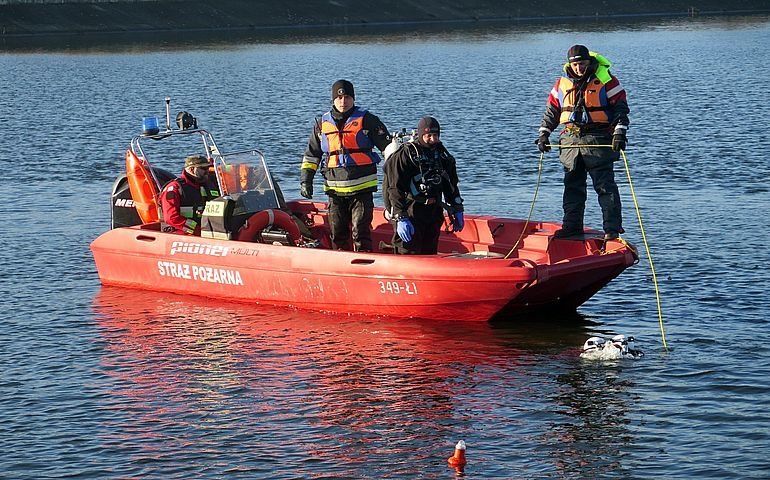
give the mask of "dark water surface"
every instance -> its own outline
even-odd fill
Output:
[[[549,28],[358,36],[255,43],[68,48],[64,45],[0,53],[3,188],[0,286],[5,295],[0,342],[0,478],[455,478],[445,461],[460,438],[468,444],[467,478],[768,478],[770,350],[764,336],[768,333],[768,174],[765,79],[770,57],[770,19],[755,17],[607,27]],[[109,191],[142,116],[163,113],[163,97],[172,96],[173,111],[192,111],[226,151],[261,146],[288,197],[298,196],[298,168],[312,117],[329,107],[329,86],[337,77],[354,80],[358,104],[370,107],[392,130],[413,127],[424,113],[442,121],[442,139],[457,158],[468,212],[527,217],[537,178],[538,157],[533,143],[546,97],[570,44],[583,43],[607,56],[628,91],[632,114],[628,160],[658,276],[669,352],[663,352],[653,285],[646,256],[580,309],[576,318],[531,318],[494,325],[332,316],[101,287],[87,245],[109,225]],[[589,335],[633,334],[646,355],[642,360],[599,364],[579,360],[579,347]],[[561,173],[555,152],[547,156],[534,218],[560,220]],[[643,246],[622,162],[616,167],[624,203],[626,239]],[[601,214],[590,192],[585,223],[598,227]]]

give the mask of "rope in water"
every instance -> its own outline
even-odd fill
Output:
[[[642,237],[649,262],[653,280],[656,298],[660,330],[664,349],[668,350],[665,333],[662,312],[660,297],[660,293],[653,261],[643,224],[638,202],[633,185],[625,150],[621,148],[620,152],[623,159],[628,181],[638,220]],[[523,230],[519,238],[505,258],[509,257],[518,245],[525,233],[530,220],[537,196],[541,179],[544,152],[541,152],[539,163],[538,177],[533,201]],[[612,148],[612,145],[605,145],[601,144],[593,145],[586,145],[584,144],[572,145],[548,144],[549,147],[570,148],[591,147]]]
[[[665,350],[668,350],[665,334],[663,320],[660,296],[656,274],[653,261],[646,236],[638,203],[631,177],[630,170],[625,152],[625,150],[619,150],[623,159],[628,180],[640,228],[651,270],[656,296],[660,328],[663,345]]]

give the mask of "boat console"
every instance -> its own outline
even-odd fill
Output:
[[[144,117],[142,123],[142,133],[133,137],[126,155],[126,172],[115,180],[112,193],[112,229],[116,228],[155,223],[159,216],[159,193],[167,183],[178,176],[170,172],[181,170],[181,162],[187,155],[200,154],[209,159],[211,182],[217,184],[221,197],[208,201],[202,220],[202,237],[221,239],[236,239],[267,243],[296,244],[299,240],[298,226],[292,226],[280,212],[265,216],[270,223],[261,226],[251,219],[259,212],[279,212],[287,208],[282,192],[269,171],[263,154],[257,148],[230,153],[221,153],[211,133],[198,127],[197,119],[187,112],[179,112],[176,116],[176,125],[171,125],[170,98],[167,96],[165,126],[159,117]],[[238,234],[246,225],[250,231]]]

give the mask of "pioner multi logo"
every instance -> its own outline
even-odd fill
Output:
[[[171,244],[170,255],[174,255],[178,253],[182,253],[222,257],[227,256],[229,248],[221,245],[208,245],[191,242],[175,241]]]

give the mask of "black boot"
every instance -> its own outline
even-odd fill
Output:
[[[574,237],[578,236],[582,236],[584,232],[582,227],[575,227],[563,226],[562,228],[555,231],[553,237],[562,239]]]
[[[619,238],[620,234],[625,233],[624,229],[621,227],[618,231],[610,229],[609,229],[605,231],[604,240],[614,240],[618,238]]]

